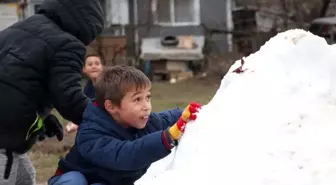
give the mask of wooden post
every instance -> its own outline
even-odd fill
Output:
[[[129,23],[126,27],[126,56],[129,57],[135,57],[135,29],[134,12],[134,1],[132,0],[128,0],[129,14]]]

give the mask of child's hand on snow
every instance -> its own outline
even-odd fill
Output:
[[[185,108],[177,122],[171,127],[170,127],[168,131],[173,140],[178,140],[184,132],[185,127],[189,120],[194,120],[197,118],[196,114],[201,107],[198,103],[192,102]]]

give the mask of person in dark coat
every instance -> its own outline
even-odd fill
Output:
[[[41,136],[47,134],[50,138],[56,134],[61,141],[63,128],[59,124],[56,117],[50,115],[44,116],[39,115],[47,108],[54,107],[63,117],[77,124],[81,122],[83,112],[89,100],[82,91],[81,84],[81,73],[84,63],[84,59],[86,52],[86,46],[90,43],[103,31],[104,23],[103,10],[98,0],[45,0],[36,14],[12,25],[0,32],[0,173],[0,184],[4,185],[11,184],[29,185],[35,183],[35,177],[31,163],[26,153]]]
[[[59,161],[57,169],[54,176],[50,178],[48,185],[56,185],[60,184],[65,185],[85,184],[94,185],[133,185],[135,181],[145,174],[150,165],[154,162],[167,156],[176,145],[178,140],[184,132],[184,127],[189,119],[196,120],[196,113],[201,105],[194,103],[190,103],[184,110],[179,108],[171,109],[157,113],[151,112],[152,108],[150,95],[151,83],[147,76],[137,69],[129,66],[110,66],[105,68],[95,83],[96,93],[96,98],[94,102],[89,102],[83,116],[83,121],[80,125],[76,137],[75,144],[67,155]]]

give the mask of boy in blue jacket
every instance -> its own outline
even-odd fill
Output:
[[[92,100],[95,99],[95,89],[93,84],[96,80],[101,72],[102,72],[103,68],[102,60],[100,56],[95,54],[90,54],[92,55],[87,55],[85,60],[85,64],[82,71],[89,79],[84,87],[83,91],[86,96]],[[66,126],[66,131],[67,133],[71,133],[77,131],[78,127],[78,125],[72,122],[69,122]]]
[[[184,127],[188,121],[196,119],[196,113],[200,107],[197,103],[192,103],[184,110],[177,108],[158,113],[151,112],[151,94],[150,96],[151,82],[141,71],[129,66],[115,66],[105,68],[95,83],[96,93],[96,101],[88,104],[83,115],[83,122],[81,123],[76,137],[75,144],[66,157],[60,160],[56,173],[49,181],[49,185],[64,184],[70,185],[79,184],[131,185],[143,175],[152,163],[167,156],[171,151],[184,131]]]
[[[102,59],[99,55],[93,54],[89,55],[87,55],[85,61],[85,65],[83,69],[83,73],[87,75],[89,79],[88,80],[84,88],[84,94],[90,98],[91,99],[95,99],[95,89],[93,84],[97,79],[100,73],[102,72],[103,68]]]

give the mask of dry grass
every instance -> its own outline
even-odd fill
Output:
[[[209,102],[215,93],[219,86],[220,78],[204,78],[202,79],[194,79],[187,81],[175,84],[163,83],[154,83],[152,89],[152,98],[153,111],[158,111],[179,106],[182,107],[186,106],[190,101],[196,101],[202,104],[205,104]],[[66,135],[63,141],[59,142],[55,139],[49,139],[37,144],[34,146],[30,155],[37,172],[37,181],[40,183],[46,182],[48,178],[52,176],[55,171],[58,161],[60,157],[65,155],[69,148],[73,145],[75,134]],[[55,113],[64,124],[68,122],[61,117],[55,110],[54,114]]]
[[[38,183],[43,183],[47,181],[53,174],[55,172],[55,168],[60,157],[60,155],[56,154],[47,154],[40,152],[31,152],[30,155],[30,157],[36,170],[37,174],[36,179]]]

